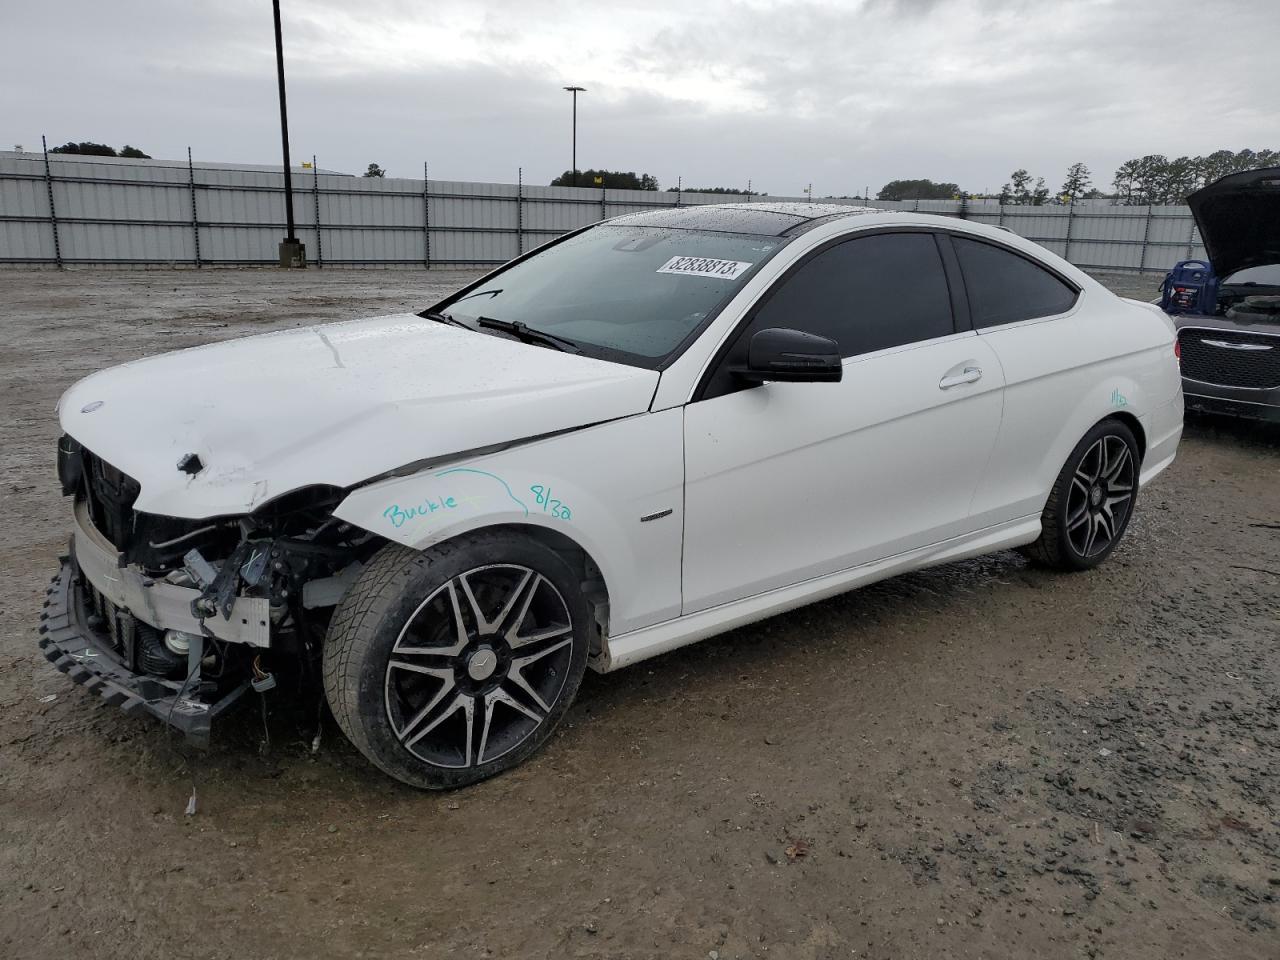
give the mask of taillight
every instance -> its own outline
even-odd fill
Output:
[[[1174,352],[1175,358],[1180,367],[1181,349],[1180,340],[1175,339],[1174,348]]]

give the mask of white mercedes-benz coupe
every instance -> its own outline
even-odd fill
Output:
[[[276,332],[142,360],[88,376],[60,400],[59,479],[75,511],[71,548],[49,590],[40,645],[56,667],[128,711],[148,712],[203,742],[217,717],[244,695],[282,698],[310,674],[349,739],[381,770],[419,788],[466,785],[516,765],[544,743],[568,708],[588,667],[604,672],[903,571],[1013,547],[1058,570],[1087,570],[1108,557],[1125,533],[1140,489],[1173,461],[1184,407],[1172,323],[1156,306],[1118,298],[1069,263],[1006,231],[954,219],[821,204],[756,203],[656,209],[577,230],[507,264],[422,312]]]

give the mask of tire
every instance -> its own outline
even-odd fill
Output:
[[[405,783],[424,789],[450,789],[478,782],[519,764],[546,741],[574,699],[587,665],[591,612],[572,567],[550,547],[517,533],[495,530],[462,537],[419,553],[394,544],[377,552],[335,610],[323,650],[324,688],[331,709],[345,735],[375,766]]]
[[[1141,455],[1133,432],[1120,420],[1106,419],[1095,425],[1075,447],[1056,480],[1042,514],[1042,531],[1040,537],[1022,551],[1033,561],[1044,566],[1065,571],[1082,571],[1095,567],[1108,557],[1118,544],[1128,526],[1137,497]]]

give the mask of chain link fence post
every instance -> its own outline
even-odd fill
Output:
[[[64,268],[61,254],[59,233],[55,207],[53,188],[53,178],[48,153],[46,138],[42,134],[42,145],[44,158],[45,176],[49,208],[49,217],[52,230],[56,266],[60,269]]]
[[[425,160],[423,165],[424,175],[423,202],[424,223],[423,227],[424,249],[424,269],[430,270],[431,262],[430,219],[430,208],[429,171],[428,164]]]
[[[322,238],[320,208],[320,196],[318,184],[318,164],[314,154],[312,161],[313,177],[313,193],[316,242],[317,268],[322,270],[323,266]]]
[[[1070,255],[1070,246],[1072,239],[1072,230],[1074,218],[1074,199],[1068,203],[1067,220],[1067,225],[1065,241],[1063,258],[1072,263]]]
[[[516,202],[517,224],[516,228],[517,242],[517,255],[523,255],[523,190],[522,167],[518,169],[518,176]]]
[[[1139,268],[1139,273],[1144,272],[1147,266],[1148,254],[1148,248],[1150,240],[1150,234],[1152,222],[1152,208],[1149,203],[1146,208],[1146,212]]]
[[[188,160],[189,186],[191,206],[194,247],[194,264],[198,269],[202,267],[197,207],[196,188],[191,148],[188,145]]]

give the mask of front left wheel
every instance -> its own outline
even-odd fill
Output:
[[[431,789],[459,787],[490,777],[520,763],[545,742],[568,708],[584,675],[589,648],[590,609],[572,567],[544,543],[515,533],[498,531],[463,537],[420,553],[392,545],[377,553],[336,609],[324,645],[325,692],[338,724],[357,748],[383,771],[411,785]]]

